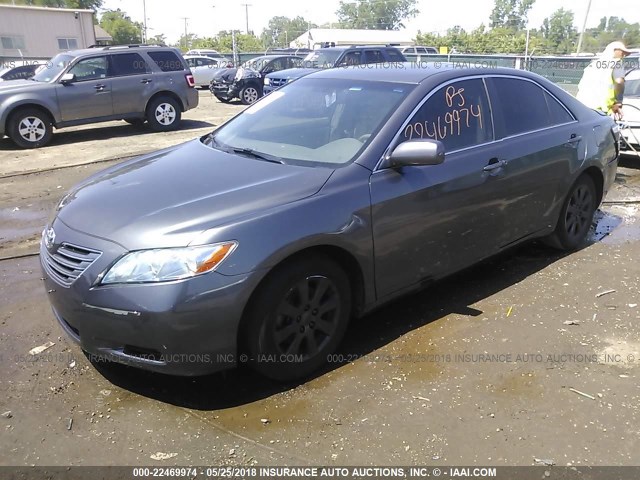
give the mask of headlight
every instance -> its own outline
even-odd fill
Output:
[[[207,273],[216,269],[233,251],[237,246],[237,242],[226,242],[217,244],[180,248],[174,248],[143,250],[129,253],[116,262],[106,273],[100,283],[104,284],[161,282],[182,279]]]
[[[270,85],[270,79],[267,77],[265,77],[264,81],[264,85]]]
[[[234,80],[237,81],[241,80],[243,77],[245,72],[243,67],[241,67],[237,69],[236,76],[235,74]]]

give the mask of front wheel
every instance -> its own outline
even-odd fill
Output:
[[[146,117],[150,127],[156,131],[167,131],[174,130],[177,128],[181,118],[181,109],[176,100],[170,97],[158,97],[151,102],[147,108]]]
[[[11,116],[8,127],[8,135],[17,146],[29,149],[42,147],[49,143],[53,135],[53,130],[50,117],[44,112],[38,109],[32,108],[26,108],[16,112]]]
[[[573,250],[579,247],[585,240],[590,229],[595,211],[597,207],[597,195],[595,186],[593,180],[586,174],[579,177],[573,186],[563,205],[555,232],[549,237],[548,242],[551,245],[562,250]]]
[[[239,96],[242,103],[246,105],[249,105],[255,102],[260,98],[261,94],[258,88],[252,85],[250,85],[245,87],[240,91]]]
[[[288,263],[274,270],[266,280],[250,304],[241,334],[244,344],[242,350],[247,354],[249,365],[264,376],[279,381],[290,381],[305,377],[324,364],[343,338],[351,313],[351,288],[347,274],[332,260],[323,256],[319,256]]]

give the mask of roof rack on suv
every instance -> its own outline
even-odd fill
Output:
[[[166,49],[166,45],[148,44],[131,44],[127,45],[111,45],[107,46],[93,45],[88,48],[103,48],[104,50],[119,49],[134,48],[138,48],[145,47],[143,48],[152,47],[165,47]]]

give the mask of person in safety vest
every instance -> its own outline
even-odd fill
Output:
[[[616,41],[609,44],[598,58],[591,61],[585,70],[578,86],[577,99],[587,106],[613,116],[617,120],[622,120],[622,103],[624,92],[624,81],[625,71],[622,60],[626,56],[632,52],[622,42]]]

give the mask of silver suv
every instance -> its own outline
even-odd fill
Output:
[[[37,148],[45,145],[51,140],[53,127],[60,128],[84,124],[122,119],[132,124],[141,124],[146,121],[154,131],[167,131],[177,128],[181,118],[181,113],[198,106],[198,94],[191,71],[177,49],[157,46],[128,45],[93,48],[62,53],[53,58],[31,80],[17,80],[0,83],[0,138],[6,134],[19,146],[25,148]]]

